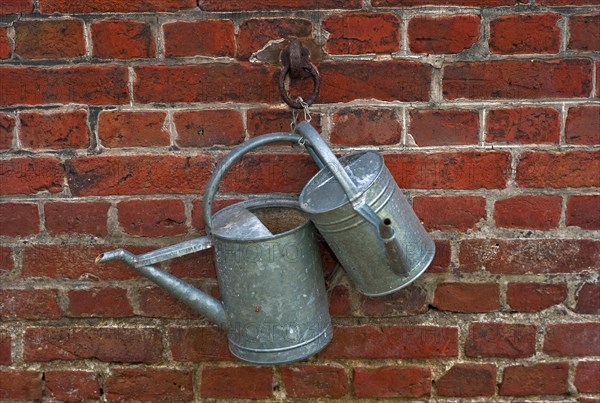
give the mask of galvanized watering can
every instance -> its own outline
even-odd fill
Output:
[[[301,360],[315,354],[328,344],[332,337],[332,328],[329,315],[327,298],[314,226],[300,207],[296,198],[284,197],[263,197],[242,202],[225,208],[212,215],[212,203],[222,178],[228,169],[245,153],[265,144],[277,141],[301,141],[301,136],[288,133],[273,133],[253,139],[236,148],[220,162],[205,191],[203,210],[208,236],[191,240],[137,256],[122,249],[105,253],[98,257],[98,263],[120,259],[213,322],[227,331],[230,351],[238,358],[256,364],[279,364]],[[217,300],[173,276],[156,268],[153,264],[205,249],[214,247],[217,273],[222,301]]]

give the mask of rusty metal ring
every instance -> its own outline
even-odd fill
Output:
[[[285,79],[289,74],[291,69],[289,65],[283,67],[279,77],[279,86],[280,94],[285,103],[291,107],[295,109],[303,109],[303,105],[297,100],[292,99],[288,93],[285,88]],[[309,98],[304,102],[309,106],[313,104],[316,100],[319,94],[320,88],[320,78],[319,74],[314,65],[307,63],[303,66],[303,70],[309,72],[312,78],[314,87],[313,91]]]

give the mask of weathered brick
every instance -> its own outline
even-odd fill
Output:
[[[41,400],[42,396],[43,388],[42,373],[36,371],[18,370],[0,370],[0,399],[7,400],[22,400],[26,401]]]
[[[254,18],[243,21],[240,25],[237,40],[238,48],[237,50],[238,58],[243,59],[248,59],[252,53],[257,51],[264,47],[269,41],[283,38],[296,37],[298,38],[311,36],[312,30],[312,24],[309,20],[297,18]]]
[[[476,229],[478,223],[486,219],[485,198],[478,196],[418,196],[413,199],[413,207],[415,212],[424,225],[427,230],[454,231],[466,232],[468,230]]]
[[[408,130],[415,142],[417,146],[434,146],[478,144],[478,138],[479,115],[477,111],[457,110],[418,110],[410,110],[410,122]]]
[[[117,203],[118,215],[118,220],[125,233],[137,236],[145,236],[150,237],[176,235],[186,233],[187,231],[185,212],[185,207],[183,201],[174,199],[162,199],[158,200],[130,200]]]
[[[328,16],[322,21],[322,26],[329,34],[325,47],[328,53],[334,54],[392,53],[400,50],[400,32],[399,28],[400,22],[397,16],[393,13],[373,13],[357,12],[353,13],[333,14]]]
[[[19,114],[21,124],[20,131],[20,140],[23,147],[33,149],[54,149],[77,148],[87,148],[90,144],[90,133],[87,120],[88,116],[85,110],[53,113],[23,112]]]
[[[519,1],[513,0],[487,0],[483,1],[467,0],[454,0],[450,1],[446,0],[429,0],[425,2],[418,0],[372,0],[372,5],[375,7],[390,7],[399,6],[403,7],[412,6],[423,6],[424,4],[431,5],[445,6],[449,4],[459,6],[493,7],[505,5],[513,5]]]
[[[573,107],[569,109],[565,128],[565,139],[567,143],[574,144],[582,144],[591,145],[600,144],[600,130],[598,129],[600,126],[600,106],[596,105],[585,105],[583,106]]]
[[[16,118],[12,115],[6,114],[0,114],[0,149],[6,150],[12,148],[16,122]]]
[[[546,284],[548,283],[524,283],[509,283],[507,287],[506,297],[508,305],[513,309],[519,312],[538,312],[564,302],[567,297],[568,291],[566,283]]]
[[[155,56],[155,42],[150,25],[144,22],[127,20],[103,20],[93,22],[90,27],[93,46],[93,56],[105,59],[121,59],[150,58]]]
[[[0,5],[0,15],[7,14],[25,13],[29,13],[33,11],[33,0],[4,0]]]
[[[179,21],[163,24],[166,57],[214,56],[225,56],[234,57],[236,49],[233,22],[229,20],[201,20],[197,21]]]
[[[517,54],[540,53],[558,53],[560,49],[560,41],[561,31],[557,24],[561,17],[559,14],[550,13],[546,14],[518,14],[506,15],[493,19],[490,23],[490,52],[498,54]]]
[[[496,366],[489,364],[459,364],[453,366],[442,376],[436,382],[438,396],[461,397],[468,397],[491,396],[495,395],[496,381]]]
[[[574,385],[580,393],[600,393],[600,377],[598,376],[600,373],[600,361],[591,361],[587,362],[581,362],[577,363]]]
[[[494,220],[497,226],[503,228],[522,228],[542,230],[547,230],[558,227],[562,208],[562,197],[557,195],[553,196],[536,195],[534,196],[517,196],[506,199],[497,200],[494,205]]]
[[[597,5],[597,2],[594,0],[539,0],[539,4],[550,6],[576,6],[593,5]]]
[[[493,142],[512,143],[527,144],[535,144],[558,143],[560,136],[560,117],[559,113],[556,109],[548,107],[519,107],[515,108],[506,108],[490,110],[487,115],[487,125],[486,142]]]
[[[229,351],[227,340],[223,331],[216,327],[169,327],[169,343],[174,361],[192,362],[232,360],[234,358]]]
[[[402,126],[401,119],[393,109],[376,109],[352,108],[339,110],[332,115],[333,128],[331,132],[330,141],[335,144],[356,145],[375,145],[396,144],[400,142],[401,138]]]
[[[166,112],[158,111],[105,111],[100,114],[98,120],[98,133],[102,146],[113,148],[120,147],[137,147],[170,146],[170,134],[165,124]]]
[[[112,369],[106,381],[105,392],[107,401],[146,401],[151,402],[158,401],[181,402],[193,401],[194,397],[194,385],[192,372],[188,370],[181,370],[166,368],[127,368],[123,369]]]
[[[600,175],[596,174],[600,171],[600,151],[591,152],[581,151],[568,151],[564,152],[527,152],[522,154],[517,167],[516,180],[519,186],[524,187],[542,188],[543,187],[559,188],[568,187],[578,188],[591,187],[600,187]]]
[[[69,316],[74,317],[127,317],[133,315],[133,309],[127,297],[127,290],[122,288],[93,288],[89,289],[85,289],[69,290],[67,294]]]
[[[128,85],[128,71],[126,66],[79,65],[63,67],[18,67],[6,66],[0,68],[0,106],[17,105],[33,105],[63,103],[79,103],[93,105],[116,104],[124,104],[129,102]]]
[[[12,248],[4,246],[0,246],[0,276],[4,274],[13,270],[14,268],[14,260]]]
[[[568,48],[574,50],[586,52],[596,52],[600,51],[600,13],[595,13],[591,14],[575,15],[569,18],[569,39]]]
[[[66,161],[67,179],[72,193],[76,196],[105,195],[161,194],[166,193],[186,194],[202,192],[212,170],[212,157],[205,155],[190,157],[170,155],[131,155],[129,156],[101,156],[77,157]],[[148,167],[154,168],[149,171]]]
[[[0,59],[9,59],[12,55],[12,46],[9,39],[8,34],[8,29],[1,26],[0,31]],[[0,5],[0,15],[2,14],[2,10]]]
[[[554,356],[596,356],[600,355],[600,323],[565,323],[561,324],[548,324],[544,341],[543,351],[548,354]]]
[[[463,283],[445,282],[437,285],[432,305],[438,309],[447,311],[472,313],[479,312],[491,312],[499,310],[500,306],[499,297],[499,285],[495,283]]]
[[[40,219],[37,205],[29,203],[0,203],[0,235],[7,236],[25,236],[37,234],[40,232]]]
[[[175,12],[181,10],[190,10],[196,8],[197,4],[196,0],[146,0],[142,2],[124,2],[120,0],[92,0],[74,3],[70,0],[40,0],[39,4],[40,12],[49,14],[54,13],[72,13],[76,14],[83,13],[116,13],[147,12],[151,13],[158,12]]]
[[[215,264],[214,259],[214,253],[211,249],[174,259],[170,262],[171,272],[175,276],[195,279],[216,278]]]
[[[287,395],[293,398],[309,398],[311,397],[340,398],[344,396],[348,393],[348,380],[344,368],[340,367],[320,365],[303,365],[299,366],[287,366],[281,367],[281,375],[286,389]]]
[[[466,151],[464,152],[421,153],[412,153],[390,154],[385,155],[386,164],[399,186],[406,189],[478,189],[482,188],[491,189],[498,189],[506,187],[510,169],[510,154],[503,152],[490,152]]]
[[[72,234],[76,233],[89,234],[100,236],[104,236],[108,235],[107,221],[110,204],[107,202],[48,202],[44,204],[45,226],[47,231],[53,235]]]
[[[308,9],[351,9],[360,8],[361,4],[360,0],[306,0],[299,3],[297,0],[232,0],[225,2],[218,0],[199,0],[199,5],[202,10],[209,11],[254,11],[252,10],[262,11]]]
[[[568,393],[568,379],[569,365],[566,363],[540,363],[532,365],[520,365],[510,366],[504,369],[503,378],[498,392],[502,396],[552,395],[560,395]]]
[[[326,358],[345,359],[351,359],[406,358],[456,357],[458,353],[458,333],[456,328],[448,327],[422,326],[384,326],[380,327],[368,326],[355,326],[353,327],[338,327],[334,329],[334,336],[332,341],[319,355]]]
[[[57,319],[61,317],[60,308],[58,304],[58,296],[56,290],[39,290],[27,289],[23,290],[11,289],[4,289],[0,294],[0,319],[4,321],[18,320],[53,319]]]
[[[292,115],[289,108],[281,108],[266,108],[252,109],[247,112],[247,128],[250,136],[253,137],[267,133],[282,132],[291,132],[292,128],[291,127]],[[319,113],[311,112],[311,123],[316,130],[320,132],[322,131],[321,122],[322,115]],[[302,120],[302,116],[300,116],[298,120]],[[272,143],[275,145],[278,143]]]
[[[390,317],[415,315],[424,313],[428,310],[427,297],[427,291],[419,286],[411,285],[391,294],[381,297],[371,297],[360,295],[360,308],[363,315],[369,317]]]
[[[65,370],[49,370],[44,373],[45,385],[49,397],[60,401],[69,402],[78,402],[86,400],[98,400],[100,397],[99,375],[91,371]]]
[[[496,323],[474,323],[470,327],[468,336],[465,345],[465,354],[470,357],[489,357],[522,358],[530,357],[535,354],[536,334],[537,329],[535,325]]]
[[[359,367],[354,369],[354,378],[353,383],[356,396],[360,398],[387,397],[408,397],[415,398],[429,396],[431,392],[431,373],[430,369],[421,367],[395,367],[363,368]]]
[[[174,319],[182,318],[191,319],[196,318],[200,315],[187,306],[167,293],[163,288],[148,286],[139,291],[138,301],[141,316],[155,317]],[[191,268],[196,270],[196,267]]]
[[[459,256],[459,269],[464,272],[474,272],[482,269],[491,273],[518,274],[532,273],[536,274],[551,273],[573,273],[592,272],[600,268],[600,242],[592,240],[580,239],[551,239],[529,240],[521,239],[505,240],[493,239],[481,239],[465,240],[461,242]]]
[[[243,123],[241,114],[237,111],[229,109],[222,110],[191,110],[174,112],[173,117],[177,132],[177,144],[182,147],[210,147],[216,145],[235,145],[243,142],[245,137]]]
[[[439,54],[450,54],[459,53],[473,46],[479,38],[481,17],[476,15],[453,15],[449,16],[439,15],[434,16],[416,16],[410,19],[408,27],[408,41],[410,50],[416,53]]]
[[[10,365],[12,362],[12,358],[11,335],[7,333],[0,333],[0,365]]]
[[[431,263],[427,269],[427,273],[441,273],[448,272],[450,264],[451,256],[451,249],[450,242],[446,240],[435,240],[435,255]]]
[[[506,60],[461,62],[445,65],[443,75],[443,94],[446,99],[517,99],[528,98],[532,99],[549,98],[568,98],[589,97],[592,87],[592,65],[588,59],[561,59],[539,60],[534,59],[520,60]]]
[[[29,362],[47,362],[55,360],[63,360],[68,361],[90,359],[95,359],[105,362],[125,362],[129,363],[146,362],[161,362],[163,346],[161,332],[156,329],[146,328],[70,327],[31,327],[24,330],[24,359]]]
[[[51,193],[56,193],[61,192],[64,178],[63,167],[58,159],[46,157],[35,158],[27,157],[17,157],[0,161],[0,194],[4,195],[27,194],[34,194],[39,192],[48,191]]]
[[[201,374],[202,380],[200,388],[200,396],[204,398],[213,398],[222,399],[233,398],[256,399],[269,399],[272,395],[272,384],[273,370],[269,367],[254,367],[246,366],[244,367],[204,367]]]
[[[600,314],[600,283],[586,283],[579,289],[576,296],[577,302],[575,310],[579,313],[588,314]]]
[[[19,20],[14,23],[15,35],[15,53],[20,57],[26,59],[40,59],[73,58],[84,56],[86,51],[83,22],[82,20],[68,19],[59,20]]]

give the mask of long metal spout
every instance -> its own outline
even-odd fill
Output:
[[[405,267],[403,252],[401,245],[396,236],[396,232],[392,226],[392,222],[389,218],[385,218],[380,221],[379,228],[379,234],[384,244],[385,251],[391,267],[396,274],[403,276],[408,276],[409,274]]]
[[[220,327],[226,329],[227,327],[227,321],[225,311],[222,303],[217,299],[195,288],[176,277],[157,268],[149,265],[137,267],[138,257],[125,249],[117,249],[102,254],[97,257],[96,263],[103,263],[116,260],[122,261],[126,263],[142,275],[155,283],[168,292],[172,296],[188,305],[195,311],[203,315]]]

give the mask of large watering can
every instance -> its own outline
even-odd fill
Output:
[[[332,331],[322,270],[314,226],[300,207],[296,198],[284,197],[263,197],[242,202],[225,208],[212,215],[212,203],[222,178],[228,169],[247,152],[268,143],[279,141],[300,142],[301,136],[288,133],[273,133],[253,139],[236,148],[220,162],[205,191],[203,210],[208,236],[191,240],[137,256],[121,249],[105,253],[98,258],[98,263],[121,259],[140,273],[227,331],[230,351],[238,358],[256,364],[281,364],[300,360],[315,354],[328,344],[332,337]],[[222,302],[206,294],[152,265],[156,263],[205,249],[214,247],[217,274]]]

